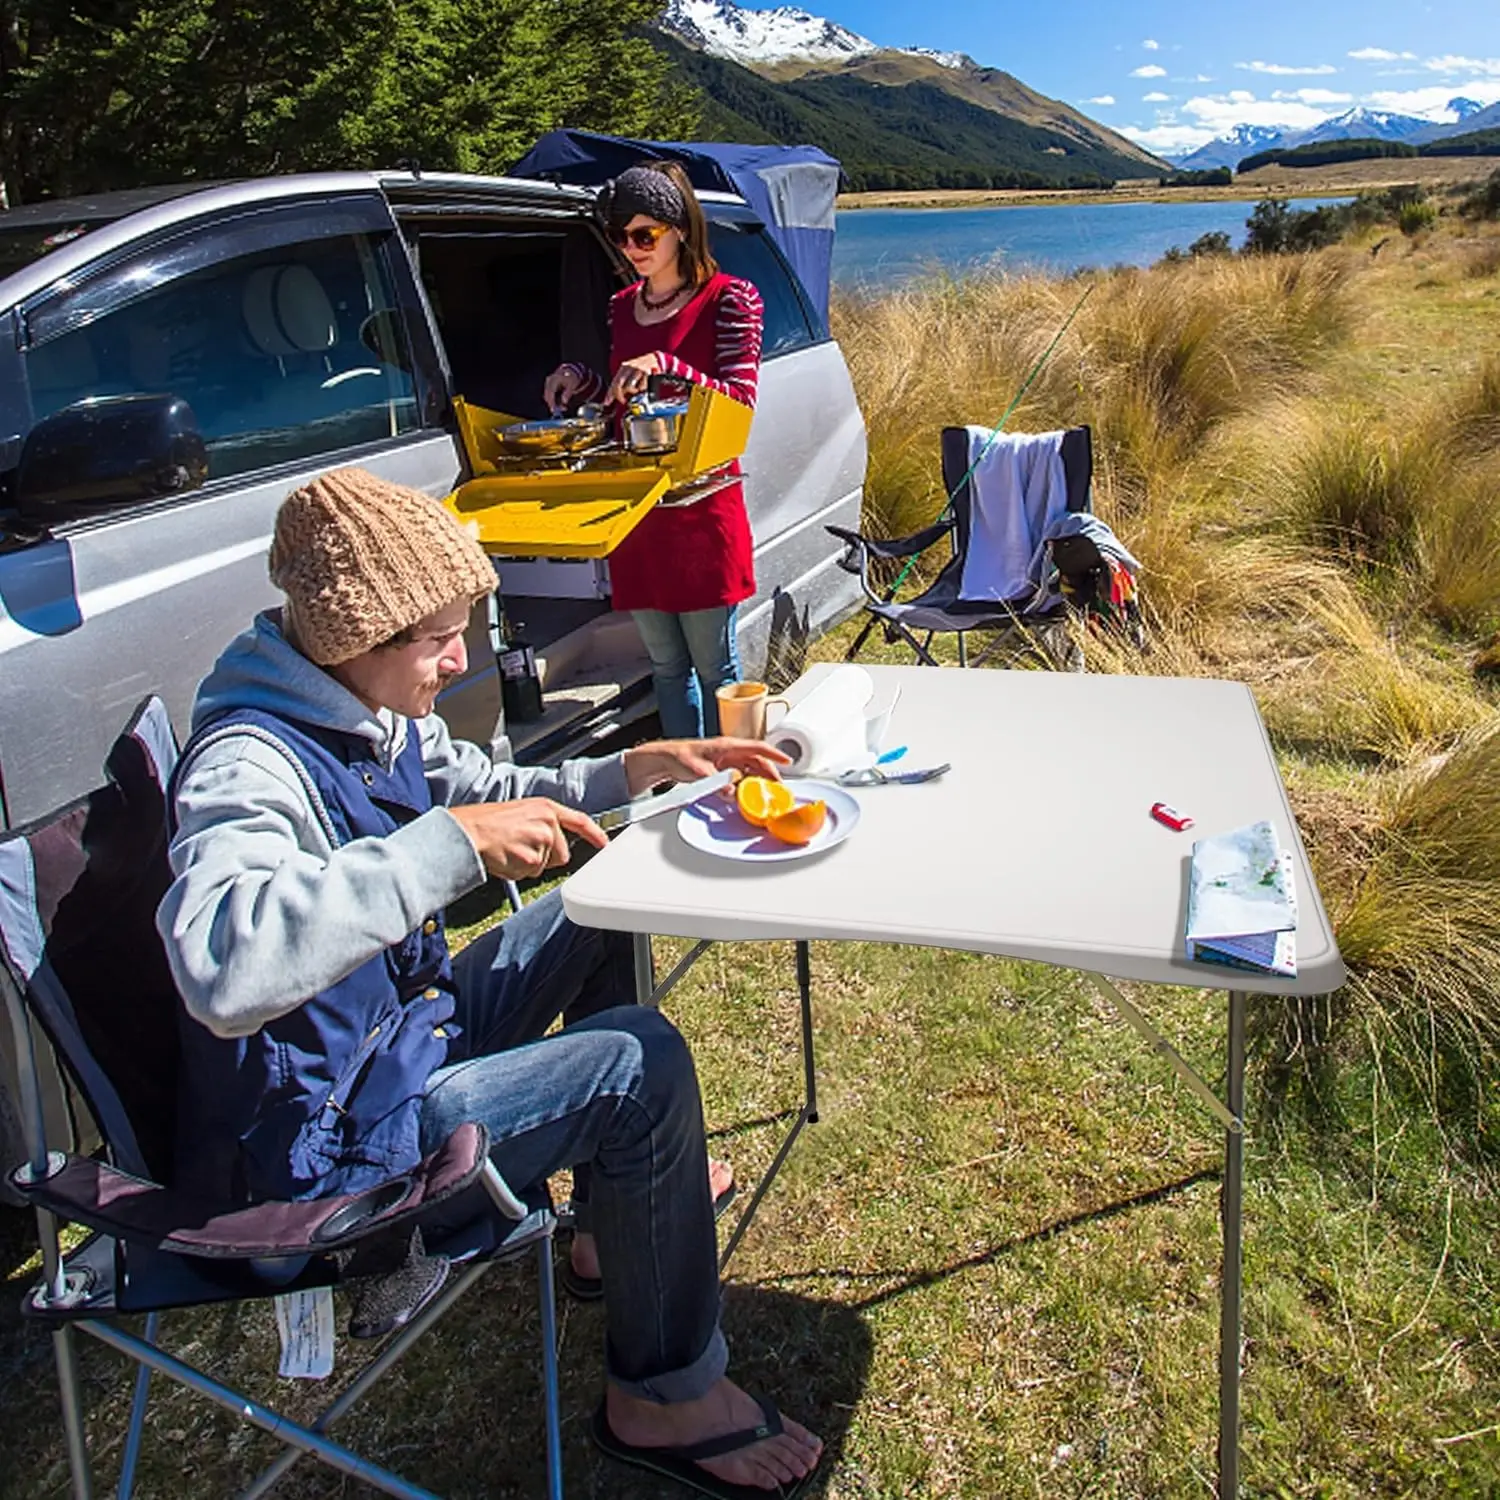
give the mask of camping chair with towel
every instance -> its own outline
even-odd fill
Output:
[[[840,565],[860,577],[870,618],[845,658],[854,659],[875,623],[882,626],[888,641],[905,640],[924,665],[939,665],[930,648],[937,633],[956,633],[960,666],[976,664],[1001,646],[1041,647],[1055,665],[1082,670],[1082,654],[1068,627],[1069,616],[1086,611],[1107,619],[1112,613],[1133,637],[1139,620],[1134,597],[1138,564],[1091,510],[1092,442],[1087,426],[1038,434],[1010,434],[972,425],[942,430],[942,479],[950,501],[936,523],[906,538],[882,540],[830,525],[827,530],[847,545]],[[897,602],[894,587],[878,592],[871,564],[907,563],[946,538],[953,554],[931,585],[914,600]],[[997,632],[971,664],[966,637],[973,631]]]
[[[327,1431],[497,1261],[535,1252],[539,1265],[548,1495],[562,1496],[551,1248],[555,1219],[543,1189],[522,1201],[490,1162],[484,1127],[466,1123],[414,1168],[365,1191],[315,1200],[247,1203],[206,1201],[171,1188],[180,1004],[154,924],[155,909],[167,885],[165,791],[177,749],[162,703],[151,698],[110,752],[107,785],[52,816],[0,837],[0,981],[14,1036],[29,1156],[9,1182],[36,1210],[43,1274],[24,1300],[23,1314],[51,1327],[74,1497],[93,1492],[72,1330],[82,1329],[140,1365],[116,1495],[129,1496],[140,1449],[151,1372],[159,1372],[218,1403],[288,1446],[246,1493],[263,1495],[306,1453],[382,1492],[413,1499],[431,1494],[331,1441]],[[391,1338],[310,1426],[294,1423],[167,1353],[157,1342],[159,1318],[166,1311],[278,1296],[278,1324],[311,1310],[329,1338],[327,1288],[337,1283],[351,1290],[351,1332]],[[49,1043],[92,1115],[105,1145],[102,1157],[50,1150],[37,1066],[37,1044]],[[65,1254],[57,1232],[62,1221],[84,1226],[89,1236]],[[146,1314],[143,1337],[119,1325],[124,1314]]]

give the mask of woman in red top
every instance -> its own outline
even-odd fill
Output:
[[[683,400],[691,384],[705,385],[753,407],[760,361],[763,315],[761,298],[751,283],[720,273],[709,249],[706,222],[684,170],[674,162],[634,166],[604,187],[598,204],[612,241],[621,247],[641,279],[615,295],[611,303],[611,380],[569,363],[551,373],[544,385],[544,396],[553,411],[606,392],[608,400],[622,403],[642,391],[653,374],[671,378],[664,397]],[[655,507],[609,557],[614,606],[631,611],[652,662],[662,729],[670,738],[718,734],[716,689],[740,676],[735,637],[735,608],[755,591],[751,534],[740,483],[686,505]]]

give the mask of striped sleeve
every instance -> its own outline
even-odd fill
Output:
[[[607,382],[602,375],[583,364],[575,361],[568,361],[561,367],[572,373],[580,383],[572,399],[578,403],[596,401],[604,394]]]
[[[716,371],[710,376],[671,354],[660,354],[663,373],[673,378],[708,387],[753,407],[756,400],[758,376],[761,359],[763,324],[763,304],[760,294],[749,282],[736,278],[729,281],[720,295],[716,309]]]

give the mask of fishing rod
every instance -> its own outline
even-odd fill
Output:
[[[963,475],[947,494],[944,507],[936,520],[943,521],[951,515],[955,497],[969,481],[999,437],[1006,424],[1046,365],[1081,310],[1098,285],[1097,281],[1090,282],[1026,377]],[[906,561],[894,582],[886,592],[884,602],[891,602],[921,555],[915,554]],[[844,659],[852,660],[867,639],[877,618],[871,614]]]

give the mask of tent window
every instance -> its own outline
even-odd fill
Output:
[[[765,313],[763,359],[801,349],[817,341],[791,271],[762,232],[754,227],[712,222],[710,229],[712,251],[724,273],[752,282],[761,294]]]

